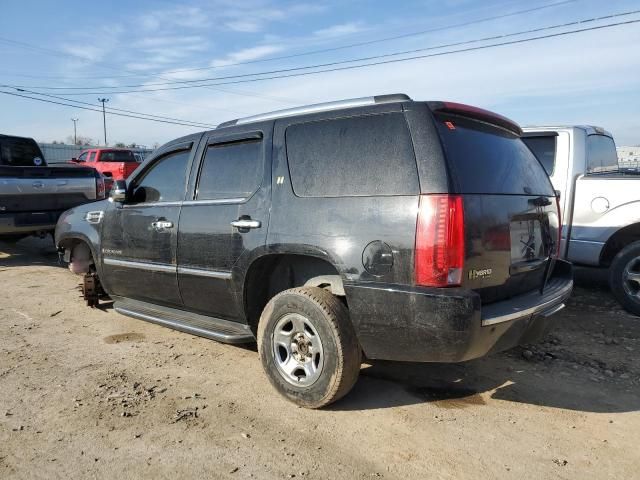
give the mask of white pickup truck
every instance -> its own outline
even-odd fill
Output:
[[[612,292],[624,308],[640,316],[640,172],[619,168],[615,144],[611,134],[599,127],[585,126],[566,126],[562,127],[524,127],[524,141],[539,159],[549,175],[554,187],[558,191],[563,224],[561,246],[561,255],[572,263],[609,269],[609,282]]]

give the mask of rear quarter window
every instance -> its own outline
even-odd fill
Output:
[[[617,152],[613,138],[603,135],[589,135],[587,138],[587,173],[602,173],[618,171],[619,167],[618,163]]]
[[[447,161],[460,193],[467,194],[501,194],[554,196],[550,181],[545,171],[530,149],[526,146],[519,136],[501,128],[479,121],[453,115],[436,115],[436,124],[441,137]]]
[[[555,163],[556,149],[556,136],[548,136],[530,137],[526,137],[521,140],[528,146],[542,165],[549,176],[553,175]]]
[[[286,129],[286,149],[293,188],[296,195],[302,197],[382,196],[418,194],[419,188],[416,161],[410,134],[403,113],[389,113],[318,121],[291,125]]]

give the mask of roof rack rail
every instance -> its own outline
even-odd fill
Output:
[[[229,126],[238,125],[292,116],[348,108],[379,104],[408,101],[412,100],[407,94],[389,94],[384,95],[356,98],[315,104],[276,111],[256,115],[237,119],[221,123],[217,128],[221,128]]]

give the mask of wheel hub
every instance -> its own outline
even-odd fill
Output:
[[[626,293],[630,296],[640,298],[640,257],[636,257],[628,262],[623,271],[623,286]]]
[[[319,378],[323,365],[323,354],[322,343],[316,329],[311,320],[301,314],[285,314],[276,324],[272,339],[274,359],[279,373],[286,381],[297,386],[310,386]]]

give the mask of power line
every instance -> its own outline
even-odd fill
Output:
[[[45,54],[76,59],[86,63],[91,61],[86,58],[75,54],[74,54],[37,46],[28,43],[0,37],[0,43],[3,42],[12,45],[33,50]],[[222,92],[242,96],[257,97],[285,103],[294,103],[296,102],[281,99],[277,99],[274,97],[261,96],[260,94],[254,93],[249,94],[245,92],[224,91]],[[97,65],[109,70],[113,70],[122,71],[122,68],[103,62],[95,62]],[[152,75],[150,76],[164,80],[168,80],[168,79],[158,75]],[[211,88],[213,90],[223,90]],[[131,73],[130,71],[125,70],[124,71]],[[101,79],[106,77],[97,77]],[[135,74],[131,76],[139,76]]]
[[[200,122],[197,122],[179,118],[156,115],[112,107],[107,107],[107,112],[114,111],[134,114],[136,115],[166,120],[171,120],[183,123],[193,124],[193,126],[208,128],[212,127],[212,125]],[[94,106],[94,104],[90,103],[49,94],[26,89],[19,88],[4,84],[0,84],[0,87],[16,89],[19,92],[28,93],[64,101],[83,105]]]
[[[110,87],[93,86],[87,87],[38,87],[32,86],[26,87],[18,86],[22,88],[30,88],[42,90],[79,90],[108,89],[150,87],[169,85],[183,85],[198,84],[205,82],[269,75],[321,68],[352,63],[364,62],[377,59],[411,54],[420,52],[494,40],[544,31],[553,29],[564,28],[575,25],[595,22],[640,13],[640,9],[633,11],[581,20],[521,31],[513,33],[492,36],[471,40],[409,50],[385,54],[370,56],[300,67],[295,67],[252,73],[204,78],[196,80],[179,80],[164,82],[125,85]]]
[[[207,87],[212,86],[248,83],[277,79],[307,76],[340,71],[357,69],[380,65],[397,63],[467,52],[483,50],[503,46],[519,44],[591,31],[638,23],[640,19],[638,19],[556,33],[521,39],[501,42],[423,55],[419,55],[397,59],[391,59],[361,64],[329,68],[308,72],[299,72],[305,70],[320,68],[327,66],[358,62],[398,55],[400,53],[373,56],[360,59],[288,69],[277,71],[214,78],[210,80],[218,80],[234,79],[229,81],[196,85],[182,85],[170,87],[128,90],[120,91],[110,91],[109,94],[122,94],[144,92],[152,92]],[[66,92],[63,95],[77,95],[100,94],[104,91],[78,93]],[[268,75],[272,73],[286,73],[281,75],[264,76],[260,78],[245,78],[263,75]],[[518,32],[498,37],[501,38],[523,34],[527,32]],[[430,47],[413,51],[424,51],[441,47]],[[590,22],[596,20],[591,19],[573,23],[581,23]],[[632,12],[618,14],[614,16],[630,15]],[[551,26],[543,29],[558,28],[560,26]],[[479,40],[460,43],[475,43]]]
[[[56,101],[10,92],[0,90],[0,94],[4,94],[47,103],[54,104],[85,110],[102,113],[102,109],[92,108]],[[105,112],[111,115],[132,118],[168,124],[172,124],[196,128],[202,128],[195,125],[157,119],[149,118],[133,115],[111,112]],[[215,128],[215,125],[210,127]]]
[[[221,66],[210,66],[169,70],[162,72],[149,73],[143,74],[135,73],[110,77],[110,79],[140,77],[149,76],[156,77],[169,74],[208,70],[275,61],[331,52],[413,37],[435,32],[464,27],[515,16],[574,3],[581,0],[564,0],[562,1],[538,6],[509,13],[486,17],[468,21],[392,36],[327,48],[292,54],[225,64]],[[26,48],[30,48],[50,52],[54,52],[59,55],[76,57],[88,61],[87,59],[66,53],[39,47],[22,42],[18,42],[0,37],[0,41],[10,42]],[[13,75],[28,78],[57,79],[106,79],[102,76],[67,77],[24,75],[14,74]]]

